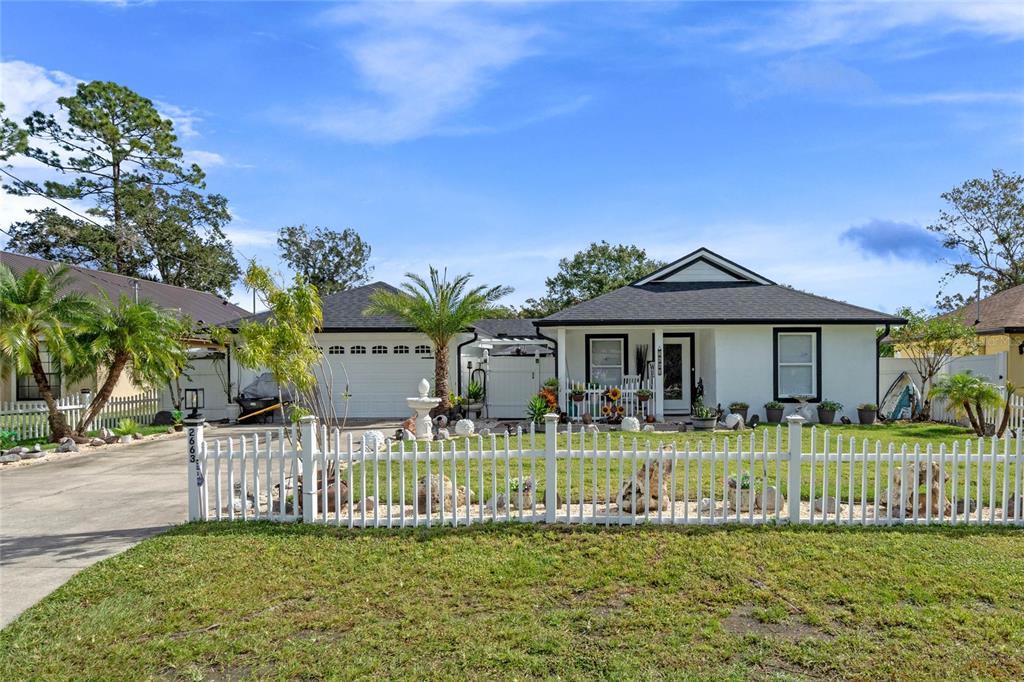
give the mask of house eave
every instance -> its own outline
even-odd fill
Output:
[[[894,318],[848,318],[840,319],[818,318],[799,318],[789,319],[767,318],[730,318],[708,319],[637,319],[615,320],[606,319],[584,320],[566,320],[548,319],[540,320],[535,323],[537,327],[586,326],[663,325],[739,325],[744,324],[785,325],[808,324],[854,325],[906,324],[906,319]]]

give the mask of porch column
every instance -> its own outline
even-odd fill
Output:
[[[559,381],[559,404],[565,406],[566,411],[569,411],[568,401],[568,397],[570,386],[568,385],[569,379],[567,370],[566,337],[566,330],[563,326],[556,330],[557,349],[556,366],[556,371]]]
[[[654,400],[655,418],[659,421],[664,421],[664,403],[663,396],[664,372],[663,368],[664,360],[663,328],[655,328],[654,333],[654,358],[655,362],[653,396]]]

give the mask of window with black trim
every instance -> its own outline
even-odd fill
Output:
[[[344,346],[337,345],[333,345],[329,347],[328,352],[329,355],[341,355],[345,354],[345,350]]]
[[[410,350],[408,345],[398,345],[394,347],[394,354],[409,354]]]
[[[611,338],[591,337],[587,339],[589,364],[588,369],[588,381],[605,386],[620,386],[626,373],[626,338],[619,337]]]
[[[799,398],[806,398],[814,403],[821,400],[821,332],[820,328],[775,328],[774,333],[774,350],[775,372],[774,383],[776,400],[795,401]]]
[[[376,345],[372,347],[371,352],[373,354],[388,354],[388,347],[383,345]]]
[[[417,345],[415,348],[415,353],[422,355],[427,355],[431,354],[432,350],[429,345]]]
[[[29,374],[18,374],[16,382],[16,400],[23,401],[42,400],[43,398],[33,375]],[[54,365],[48,352],[44,349],[40,349],[40,360],[54,398],[62,397],[61,386],[61,374]]]
[[[355,345],[350,348],[349,353],[353,355],[366,354],[366,347],[361,345]]]

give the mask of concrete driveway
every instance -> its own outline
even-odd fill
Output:
[[[151,536],[187,520],[186,461],[184,437],[174,437],[121,448],[100,449],[77,457],[0,470],[0,627],[6,626],[19,614],[68,580],[72,575],[98,561],[118,553]],[[210,440],[264,431],[263,427],[229,427],[207,428],[206,437]],[[368,428],[394,428],[394,422],[380,422],[351,429],[357,437]]]

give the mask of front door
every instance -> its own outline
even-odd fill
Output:
[[[665,338],[663,343],[664,355],[663,396],[664,412],[670,414],[680,414],[689,412],[691,404],[691,376],[693,371],[691,359],[691,349],[692,339],[687,336],[677,338]]]

